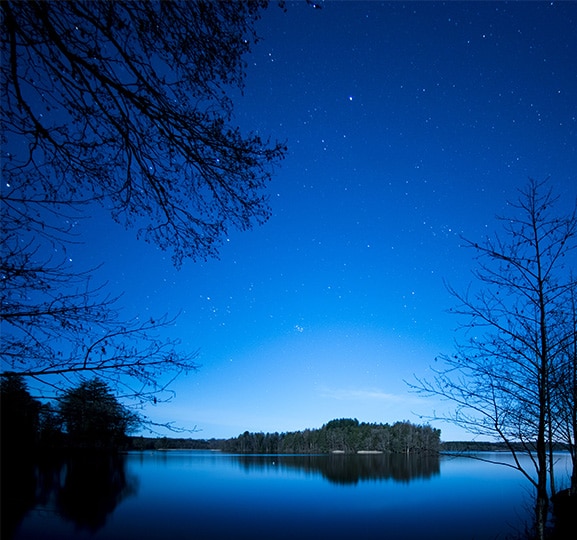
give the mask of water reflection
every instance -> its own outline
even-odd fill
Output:
[[[7,456],[3,450],[1,475],[2,489],[0,500],[1,504],[0,512],[1,538],[12,538],[16,529],[25,516],[35,504],[36,481],[33,461],[27,457]]]
[[[138,483],[137,478],[126,473],[126,456],[117,454],[87,452],[73,455],[67,458],[44,457],[38,460],[14,461],[11,467],[3,466],[2,484],[2,538],[12,538],[20,523],[33,507],[40,507],[53,511],[65,520],[73,523],[77,530],[84,530],[93,533],[104,527],[108,518],[122,500],[137,493]]]
[[[62,461],[58,465],[35,464],[31,475],[19,476],[24,483],[19,513],[34,504],[14,533],[17,540],[75,540],[79,538],[109,540],[122,538],[188,540],[194,538],[220,540],[235,538],[274,538],[278,540],[330,538],[336,540],[359,538],[366,540],[422,540],[504,539],[511,532],[521,530],[531,512],[526,481],[515,470],[464,457],[385,455],[236,455],[213,452],[170,451],[129,453],[124,456],[85,457]]]
[[[372,454],[358,455],[333,454],[329,455],[280,455],[274,456],[252,455],[237,455],[231,457],[236,461],[247,471],[270,468],[299,470],[309,474],[320,474],[331,483],[345,485],[356,484],[362,481],[381,480],[392,480],[398,482],[408,483],[413,480],[430,478],[440,474],[440,460],[438,455],[422,455]]]
[[[75,456],[67,461],[63,485],[58,486],[56,501],[57,510],[64,519],[71,521],[80,529],[87,529],[93,533],[104,526],[108,517],[115,509],[121,501],[137,492],[137,483],[135,477],[128,481],[125,468],[125,456],[114,454],[88,454]]]

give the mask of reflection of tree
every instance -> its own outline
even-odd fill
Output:
[[[253,469],[274,468],[298,469],[310,474],[319,473],[331,483],[342,484],[356,484],[363,481],[390,480],[401,482],[408,482],[412,480],[429,478],[440,473],[440,463],[438,454],[426,455],[408,455],[386,454],[352,455],[335,454],[333,455],[316,455],[255,456],[242,455],[233,457],[247,470]]]
[[[60,514],[63,518],[72,521],[81,529],[87,529],[94,532],[103,527],[109,514],[111,514],[122,500],[129,496],[136,494],[137,488],[135,479],[126,476],[125,465],[125,456],[116,454],[100,453],[83,453],[72,456],[67,462],[64,484],[57,489],[57,507]]]
[[[113,453],[97,452],[74,453],[68,458],[49,456],[38,456],[37,460],[29,456],[18,457],[13,455],[9,463],[2,459],[1,539],[12,539],[17,528],[28,511],[38,505],[46,506],[53,497],[56,501],[57,512],[65,519],[74,522],[79,529],[85,529],[94,532],[103,527],[106,522],[108,515],[112,513],[121,501],[137,492],[137,482],[135,477],[127,477],[125,469],[125,456]]]
[[[416,479],[429,478],[440,473],[439,455],[412,455],[384,454],[382,455],[364,455],[351,459],[352,456],[340,455],[329,456],[329,459],[321,470],[322,474],[331,482],[340,484],[355,483],[360,481],[381,480],[391,480],[399,482],[409,482]]]
[[[0,512],[1,517],[0,521],[1,525],[0,536],[3,540],[13,538],[14,533],[26,514],[33,508],[35,501],[35,490],[36,486],[33,461],[28,456],[24,456],[20,459],[13,455],[8,460],[3,447],[2,452]]]

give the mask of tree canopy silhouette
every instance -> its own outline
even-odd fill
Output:
[[[102,201],[119,221],[129,224],[138,219],[144,237],[171,251],[177,264],[185,257],[197,258],[217,255],[219,242],[231,226],[246,230],[254,222],[264,222],[270,214],[262,191],[271,175],[270,166],[283,156],[284,145],[264,142],[258,134],[243,135],[232,123],[233,102],[227,88],[243,86],[245,64],[243,58],[257,38],[252,25],[267,2],[128,2],[116,1],[88,2],[3,1],[2,123],[5,149],[3,203],[12,225],[45,233],[43,208],[84,203],[94,199]]]
[[[73,243],[83,240],[74,235],[76,223],[100,203],[118,223],[137,229],[139,236],[170,252],[177,267],[186,257],[194,260],[217,256],[219,247],[231,228],[245,230],[268,219],[270,211],[264,190],[276,164],[285,154],[285,145],[264,140],[257,133],[243,133],[233,122],[233,96],[242,90],[246,66],[244,58],[257,39],[253,25],[268,2],[181,2],[139,1],[57,2],[8,0],[0,4],[2,35],[2,105],[1,275],[1,374],[19,373],[62,389],[90,374],[97,374],[112,384],[122,386],[122,394],[154,401],[174,375],[195,368],[196,351],[181,353],[177,341],[160,339],[161,328],[172,325],[173,319],[166,316],[125,321],[119,317],[117,298],[90,279],[96,269],[73,267],[67,254]]]
[[[41,404],[30,395],[26,384],[22,377],[15,376],[6,378],[0,378],[0,424],[2,444],[2,454],[8,454],[11,460],[15,452],[20,453],[30,451],[36,443],[38,438],[39,418]]]
[[[134,430],[139,424],[139,417],[120,403],[113,394],[106,383],[96,378],[91,380],[82,382],[79,386],[69,389],[60,399],[58,411],[70,445],[75,446],[94,448],[115,448],[123,443],[128,432]]]

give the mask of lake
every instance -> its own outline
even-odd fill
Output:
[[[3,486],[3,497],[13,496],[9,512],[4,510],[3,520],[10,517],[15,539],[161,539],[326,539],[465,540],[506,539],[521,531],[531,512],[531,487],[518,471],[465,457],[448,455],[429,457],[397,455],[233,455],[216,452],[180,451],[129,452],[118,456],[86,456],[55,463],[41,464],[10,487]],[[558,468],[564,475],[563,484],[568,482],[569,454],[559,454]],[[506,454],[483,453],[482,457],[509,460]]]

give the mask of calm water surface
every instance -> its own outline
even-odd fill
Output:
[[[119,457],[79,458],[54,466],[41,466],[34,473],[34,496],[29,508],[16,509],[14,518],[24,514],[14,533],[14,539],[169,539],[333,539],[429,539],[450,540],[510,538],[521,530],[530,513],[530,486],[520,473],[510,469],[459,456],[427,457],[373,455],[271,456],[244,456],[202,452],[170,451],[131,453]],[[565,473],[568,469],[568,456],[560,454],[559,469]],[[500,454],[482,454],[488,458],[508,459]]]

